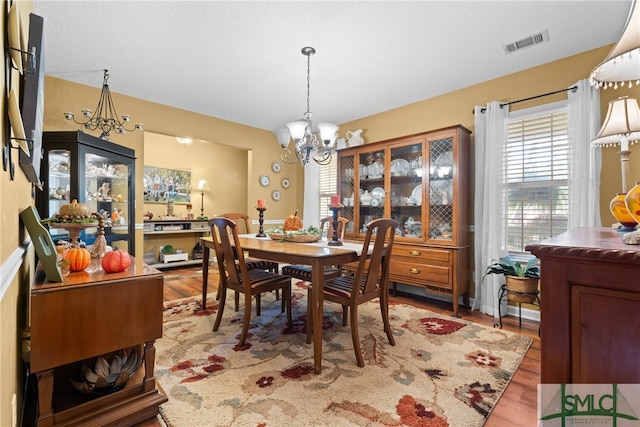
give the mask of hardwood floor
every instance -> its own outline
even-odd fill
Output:
[[[540,381],[540,340],[538,336],[538,323],[524,320],[520,329],[517,317],[504,317],[503,322],[503,329],[521,333],[532,338],[533,342],[521,364],[487,421],[484,427],[528,427],[537,425],[537,385]],[[164,300],[168,301],[198,295],[202,293],[201,268],[195,267],[191,268],[165,270]],[[427,309],[437,313],[451,314],[451,304],[425,298],[418,300],[413,297],[409,298],[399,295],[391,298],[403,303],[409,304]],[[483,325],[493,326],[494,318],[461,306],[460,314],[464,319],[471,320]],[[161,422],[154,418],[137,425],[136,427],[161,427]],[[217,284],[217,280],[212,273],[209,280],[209,292],[215,292]]]

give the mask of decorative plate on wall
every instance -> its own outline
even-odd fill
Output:
[[[259,179],[260,185],[264,187],[266,187],[270,184],[270,180],[268,176],[264,175],[261,175]]]
[[[275,173],[279,173],[281,169],[281,167],[280,163],[276,162],[273,162],[271,166],[272,171]]]
[[[290,186],[290,182],[288,178],[284,178],[281,180],[281,184],[284,189],[288,189]]]
[[[278,201],[281,199],[281,192],[278,190],[274,190],[271,195],[273,200],[277,202]]]

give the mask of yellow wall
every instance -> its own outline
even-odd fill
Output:
[[[271,173],[270,164],[279,158],[279,147],[274,136],[270,132],[206,116],[113,93],[114,102],[120,112],[130,114],[135,122],[143,122],[147,131],[159,134],[185,136],[211,143],[211,156],[189,157],[192,171],[203,174],[214,191],[205,198],[206,214],[211,215],[227,209],[240,210],[245,206],[250,213],[257,199],[267,199],[269,206],[265,219],[280,219],[297,209],[302,211],[303,189],[303,168],[297,165],[284,165],[280,174]],[[362,128],[367,143],[456,124],[461,124],[474,131],[473,107],[492,100],[511,101],[567,87],[588,76],[590,70],[606,56],[610,47],[604,47],[542,66],[476,85],[437,97],[341,125],[342,132]],[[20,168],[16,165],[16,181],[10,181],[7,171],[0,178],[0,243],[1,281],[6,290],[0,302],[0,402],[0,426],[11,425],[11,400],[14,393],[18,395],[18,408],[21,404],[20,332],[26,315],[23,300],[31,282],[33,251],[23,251],[21,244],[27,235],[18,220],[19,212],[32,203],[31,188]],[[82,108],[95,108],[101,89],[76,84],[52,77],[45,77],[45,130],[76,130],[78,126],[63,119],[63,112],[70,111],[78,114]],[[116,142],[134,149],[136,153],[136,254],[143,252],[142,217],[147,207],[143,204],[142,189],[143,165],[156,153],[147,145],[146,132],[135,132],[112,138]],[[615,149],[604,149],[600,209],[605,225],[614,222],[607,209],[608,201],[620,188],[619,160]],[[213,165],[209,160],[219,155],[217,144],[247,151],[246,164]],[[603,118],[608,101],[622,95],[640,98],[640,88],[601,91]],[[279,203],[271,201],[271,192],[278,187],[282,177],[290,178],[291,188],[282,191],[283,197]],[[640,153],[632,152],[630,174],[632,180],[640,179]],[[245,173],[247,188],[239,190],[226,178]],[[515,105],[515,109],[564,98],[557,96]],[[31,1],[20,1],[23,22],[33,7]],[[171,150],[170,156],[177,158],[181,150],[207,150],[203,142],[203,148],[179,147]],[[258,176],[268,174],[272,182],[268,189],[258,185]],[[6,118],[5,104],[0,102],[0,114]],[[199,201],[196,197],[193,210],[199,213]],[[0,132],[5,133],[5,121],[0,121]],[[116,86],[117,76],[111,75],[112,86]],[[96,73],[96,84],[101,81],[102,73]],[[223,193],[224,186],[232,186],[233,190]],[[17,163],[17,151],[11,151]],[[0,25],[4,31],[4,21],[0,19]]]
[[[0,426],[11,426],[12,418],[12,401],[15,395],[18,414],[22,403],[21,395],[22,381],[21,344],[21,332],[25,326],[25,310],[19,308],[24,306],[25,297],[31,277],[33,251],[25,251],[24,241],[27,236],[19,220],[19,213],[35,202],[31,197],[31,186],[19,165],[19,152],[15,149],[10,149],[15,168],[15,180],[11,181],[8,171],[0,170],[0,287],[3,291],[0,302]],[[28,14],[33,11],[32,2],[19,2],[20,22],[24,28],[28,28]],[[20,93],[20,76],[17,71],[11,69],[9,79],[11,87]],[[3,118],[0,122],[0,135],[3,135],[2,144],[6,142],[4,137],[9,121]],[[0,102],[0,117],[7,118],[6,102]],[[0,30],[6,35],[5,19],[0,19]],[[7,99],[9,88],[3,87],[2,99]],[[2,2],[4,17],[8,11],[8,2]],[[0,80],[5,81],[5,67],[2,67]],[[3,58],[5,50],[3,46]]]
[[[259,198],[269,200],[265,220],[279,220],[297,209],[302,210],[302,198],[303,170],[300,166],[283,164],[282,171],[275,175],[271,170],[271,163],[279,158],[280,149],[275,137],[271,132],[122,95],[112,92],[114,103],[119,111],[132,115],[132,121],[144,123],[145,132],[138,131],[112,137],[112,141],[134,149],[136,154],[136,196],[137,206],[143,206],[143,168],[147,158],[145,148],[151,149],[145,142],[145,135],[150,132],[165,135],[188,136],[195,140],[194,145],[201,148],[175,147],[166,152],[167,157],[190,150],[207,150],[205,141],[211,143],[211,154],[188,158],[190,168],[196,173],[202,172],[210,187],[216,189],[205,195],[206,214],[210,216],[226,209],[243,209],[246,205],[253,220],[257,220],[257,211],[252,210]],[[79,125],[64,119],[63,113],[69,111],[79,113],[82,108],[94,108],[100,93],[99,89],[47,76],[45,80],[45,130],[77,130]],[[248,150],[248,164],[225,164],[215,161],[224,146]],[[244,178],[250,185],[240,194],[236,185],[231,183],[229,177],[238,176],[238,170],[246,171]],[[141,254],[143,249],[142,227],[136,226],[136,255]],[[258,177],[263,174],[271,176],[271,184],[266,189],[258,185]],[[146,207],[136,210],[135,222],[138,226],[142,224]],[[282,199],[278,202],[271,201],[271,191],[281,189]],[[291,182],[290,188],[284,191],[279,184],[282,177],[288,177]],[[199,211],[200,204],[198,199],[194,206]],[[180,162],[181,155],[170,161]],[[151,157],[157,151],[152,149]]]
[[[204,208],[204,215],[210,218],[223,212],[252,212],[255,202],[248,204],[248,158],[249,150],[205,141],[196,140],[188,144],[179,144],[175,137],[145,131],[145,145],[144,165],[173,169],[191,171],[191,203],[193,207],[192,212],[196,218],[200,214],[202,204]],[[166,214],[167,210],[166,203],[144,203],[144,212],[150,212],[154,214],[154,219]],[[183,217],[187,215],[186,204],[177,204],[174,208],[174,215]],[[209,189],[202,194],[196,188],[200,179],[206,179]]]
[[[491,101],[509,102],[551,92],[572,86],[577,81],[587,78],[592,69],[605,58],[612,46],[605,46],[557,61],[472,86],[386,112],[350,122],[341,125],[341,129],[346,130],[364,129],[363,135],[367,143],[444,127],[456,124],[461,124],[473,132],[475,129],[473,110],[475,105],[485,105]],[[608,226],[616,222],[609,211],[608,206],[612,197],[621,190],[621,179],[619,157],[615,148],[603,149],[603,167],[601,175],[601,196],[600,209],[603,225]],[[609,101],[625,94],[640,100],[640,86],[634,86],[633,90],[628,88],[601,90],[601,115],[604,120]],[[566,93],[510,105],[511,111],[565,99]],[[629,175],[631,181],[640,180],[640,152],[631,152]],[[472,132],[471,140],[472,150],[475,139]]]

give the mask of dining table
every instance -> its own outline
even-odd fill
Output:
[[[312,269],[312,290],[311,301],[306,302],[312,306],[313,325],[322,325],[323,312],[324,274],[325,267],[344,264],[357,261],[363,249],[363,244],[359,242],[350,242],[344,241],[341,246],[328,246],[328,240],[324,238],[316,242],[308,243],[303,243],[274,240],[268,237],[258,237],[252,234],[244,234],[239,236],[239,242],[242,250],[252,257],[289,264],[295,264],[310,265]],[[206,299],[208,284],[209,259],[211,249],[215,250],[212,236],[201,237],[203,252],[203,307],[206,307]],[[323,331],[321,327],[313,327],[313,342],[314,370],[316,374],[321,374],[322,346]]]

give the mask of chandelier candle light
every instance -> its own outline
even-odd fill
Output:
[[[87,118],[87,121],[81,122],[76,120],[73,113],[69,112],[64,113],[64,117],[68,120],[72,120],[76,123],[82,125],[85,129],[94,130],[101,129],[100,139],[108,140],[111,130],[119,134],[123,134],[127,131],[131,132],[144,129],[141,123],[135,124],[133,128],[129,129],[124,126],[131,121],[131,116],[125,114],[119,119],[113,103],[108,84],[109,73],[105,68],[102,90],[98,104],[94,113],[89,109],[81,109],[83,117]]]
[[[307,56],[307,109],[302,120],[294,122],[288,123],[285,128],[281,128],[275,132],[279,143],[282,149],[280,157],[283,162],[291,164],[300,161],[303,167],[312,159],[317,163],[321,165],[325,165],[330,163],[332,158],[332,149],[337,136],[338,125],[327,123],[322,123],[318,124],[319,136],[312,132],[312,114],[310,111],[310,57],[317,51],[312,47],[304,47],[301,51],[303,55]],[[289,148],[291,139],[295,142],[292,149]]]

